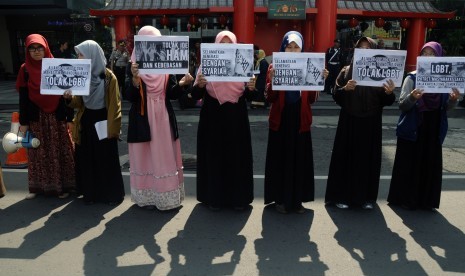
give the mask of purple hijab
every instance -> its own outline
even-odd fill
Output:
[[[426,111],[435,110],[439,109],[441,102],[441,94],[439,93],[425,93],[418,101],[418,108],[420,112]],[[439,43],[432,41],[431,42],[427,42],[422,48],[420,52],[420,56],[422,54],[424,49],[428,47],[432,49],[435,53],[435,57],[439,57],[443,56],[443,52],[442,47]]]

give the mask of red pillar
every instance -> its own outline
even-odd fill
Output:
[[[407,53],[405,70],[408,72],[416,70],[416,60],[419,53],[421,49],[425,42],[426,32],[426,28],[424,19],[418,18],[412,20],[412,24],[408,30],[407,39]]]
[[[247,43],[253,44],[254,32],[254,1],[248,0],[234,0],[234,9],[233,22],[234,24],[233,31],[237,38],[238,42]]]
[[[315,19],[315,26],[314,49],[315,52],[326,52],[327,48],[331,47],[336,36],[337,5],[337,0],[316,0],[316,6],[318,10]]]
[[[304,23],[302,34],[304,39],[304,49],[302,49],[306,52],[313,52],[314,50],[314,40],[313,42],[314,28],[313,19],[307,19]]]
[[[114,20],[115,35],[115,39],[117,43],[121,39],[127,40],[133,33],[131,23],[131,18],[128,16],[116,16]]]

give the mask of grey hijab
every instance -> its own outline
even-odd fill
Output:
[[[83,55],[87,59],[91,59],[91,73],[90,92],[88,96],[83,96],[83,101],[86,108],[95,110],[105,108],[105,102],[104,98],[105,92],[105,81],[106,59],[104,53],[102,49],[95,41],[91,40],[87,40],[74,47],[75,51]]]

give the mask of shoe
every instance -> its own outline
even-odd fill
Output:
[[[275,207],[276,211],[282,214],[286,214],[288,213],[284,205],[282,204],[276,204]]]
[[[362,208],[366,210],[372,210],[373,208],[373,204],[371,203],[366,203],[362,205]]]
[[[141,207],[145,209],[148,210],[154,210],[156,207],[153,205],[148,205]]]
[[[295,209],[295,211],[297,214],[301,214],[305,213],[305,208],[301,205]]]
[[[25,198],[26,200],[30,200],[35,198],[36,197],[36,193],[29,193]]]
[[[69,197],[70,194],[68,193],[63,193],[59,195],[58,198],[63,199],[67,199],[65,198]]]
[[[336,203],[335,206],[340,209],[347,209],[350,207],[346,204],[340,203]]]

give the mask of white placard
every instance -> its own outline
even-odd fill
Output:
[[[272,85],[272,89],[275,90],[287,91],[306,90],[319,91],[324,90],[324,78],[323,73],[325,66],[325,53],[303,53],[281,52],[273,52],[273,67],[275,71]]]
[[[218,43],[201,43],[201,71],[207,81],[213,82],[217,81],[228,82],[248,82],[253,75],[254,64],[253,45],[251,44],[240,44]]]
[[[46,95],[63,95],[65,90],[72,90],[73,95],[89,95],[90,86],[91,60],[89,59],[72,59],[50,58],[43,58],[42,61],[41,84],[40,93]]]
[[[134,35],[134,49],[136,58],[135,62],[139,64],[139,74],[185,74],[189,72],[189,36],[157,36],[159,37],[140,35]]]
[[[390,50],[368,49],[362,49],[356,48],[354,52],[352,79],[356,81],[358,86],[371,86],[380,87],[390,79],[394,81],[396,87],[400,87],[402,84],[407,51],[401,50]]]
[[[462,93],[464,93],[465,83],[465,57],[431,57],[421,56],[417,58],[417,72],[416,76],[415,87],[421,89],[426,93],[450,93],[453,88],[457,88]]]

